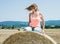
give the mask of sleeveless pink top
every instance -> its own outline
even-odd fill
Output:
[[[36,12],[36,17],[33,17],[31,14],[30,19],[31,21],[29,25],[32,27],[40,27],[40,20],[41,14],[40,16],[39,12]]]

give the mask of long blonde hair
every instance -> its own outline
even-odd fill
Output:
[[[35,3],[26,8],[28,11],[31,11],[33,8],[36,12],[38,9],[38,7]]]

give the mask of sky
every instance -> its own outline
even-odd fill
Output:
[[[60,0],[0,0],[0,22],[3,21],[29,21],[29,14],[30,12],[24,9],[34,3],[36,3],[38,5],[39,11],[39,12],[43,14],[44,18],[45,21],[52,20],[60,20]]]

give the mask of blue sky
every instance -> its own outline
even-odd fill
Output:
[[[3,21],[28,21],[29,12],[26,10],[25,9],[25,8],[34,3],[36,3],[38,5],[39,9],[39,11],[43,14],[45,21],[50,20],[60,20],[60,0],[0,0],[0,22]]]

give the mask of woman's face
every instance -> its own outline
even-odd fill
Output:
[[[35,12],[35,9],[30,10],[33,12]]]

